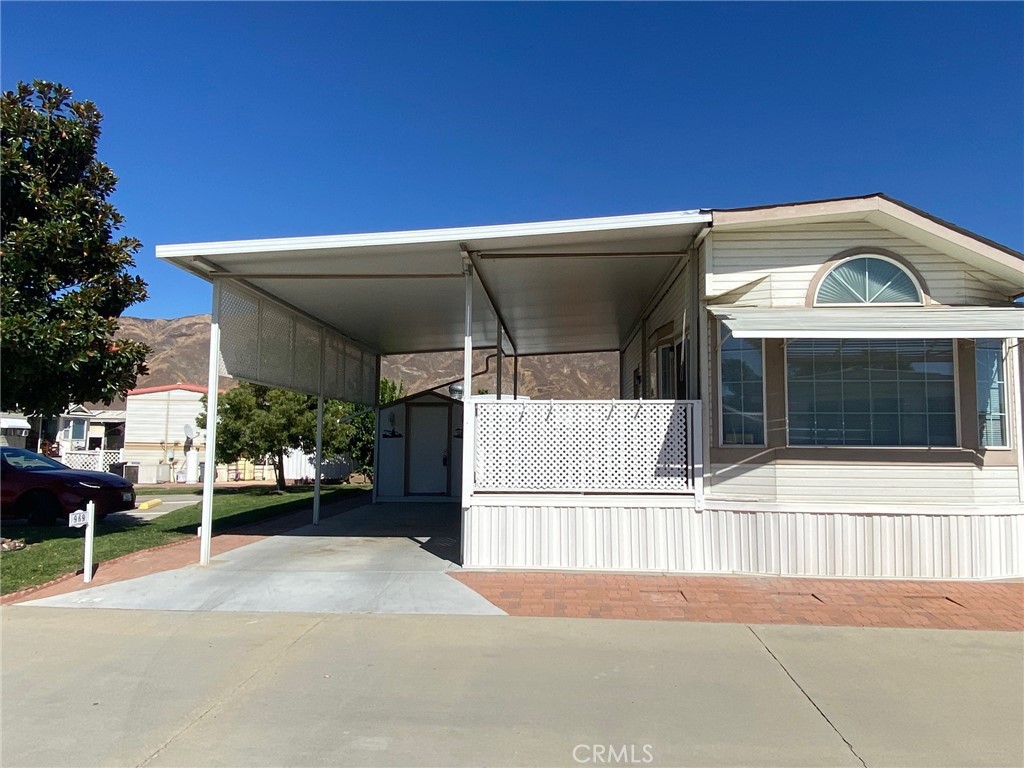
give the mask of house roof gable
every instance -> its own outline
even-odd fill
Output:
[[[713,229],[730,231],[828,221],[866,221],[947,254],[1024,289],[1024,254],[881,193],[875,193],[867,196],[811,201],[759,207],[712,210]]]

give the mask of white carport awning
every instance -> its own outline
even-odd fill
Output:
[[[21,429],[26,430],[31,429],[31,424],[25,419],[20,417],[4,416],[0,418],[0,429]]]
[[[748,307],[710,307],[709,311],[723,322],[735,338],[1024,338],[1024,306],[1004,307],[809,307],[776,308]]]
[[[474,341],[479,346],[496,346],[499,324],[504,325],[511,346],[520,355],[616,350],[621,348],[657,288],[680,261],[712,216],[698,210],[663,213],[448,229],[157,246],[157,256],[208,280],[243,286],[341,334],[378,355],[461,349],[465,340],[463,258],[472,258],[474,278]]]

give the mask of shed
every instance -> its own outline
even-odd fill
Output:
[[[463,402],[429,390],[401,399],[381,408],[377,424],[377,448],[374,490],[374,501],[459,501],[462,493]]]

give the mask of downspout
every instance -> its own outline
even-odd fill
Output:
[[[504,360],[503,343],[504,345],[503,331],[500,323],[497,331],[496,372],[496,400],[502,400],[502,376]]]
[[[1024,503],[1024,433],[1024,404],[1022,404],[1022,393],[1024,393],[1021,378],[1024,373],[1021,356],[1021,345],[1019,339],[1007,340],[1008,344],[1012,371],[1009,373],[1013,376],[1014,384],[1013,392],[1014,396],[1016,416],[1013,420],[1013,433],[1016,443],[1016,449],[1018,484],[1019,500]]]
[[[711,256],[712,240],[706,240],[711,231],[712,225],[706,225],[694,240],[691,273],[693,278],[692,293],[697,308],[692,319],[694,344],[693,367],[693,383],[695,399],[700,401],[700,415],[701,425],[700,436],[701,488],[697,502],[697,511],[703,511],[706,497],[711,487],[711,430],[714,419],[714,405],[711,401],[710,373],[711,369],[710,343],[705,296],[706,282]],[[705,245],[705,258],[703,274],[700,268],[700,248]]]
[[[465,278],[464,319],[463,404],[462,501],[461,553],[462,565],[469,563],[470,539],[473,534],[468,525],[470,518],[474,481],[475,450],[474,429],[475,414],[472,399],[473,305],[473,266],[469,257],[463,257],[463,271]]]

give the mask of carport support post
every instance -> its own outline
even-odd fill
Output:
[[[463,383],[463,445],[462,460],[463,464],[462,483],[462,505],[464,518],[469,508],[474,482],[474,413],[472,400],[473,326],[472,310],[473,288],[473,266],[468,257],[463,259],[463,270],[465,278],[465,325]],[[465,560],[467,541],[463,535],[463,563]]]
[[[325,374],[325,335],[322,327],[319,332],[319,360],[318,393],[316,423],[315,467],[313,509],[313,526],[318,525],[320,519],[321,485],[323,438],[324,394]]]
[[[210,334],[210,349],[208,375],[207,418],[205,453],[204,481],[200,535],[200,565],[208,565],[210,561],[212,530],[212,506],[216,466],[215,461],[216,447],[220,344],[219,316],[221,299],[221,288],[219,282],[214,282],[213,287]]]

